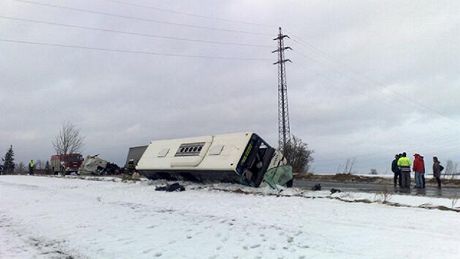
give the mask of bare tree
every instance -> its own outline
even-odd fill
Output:
[[[79,153],[83,145],[84,137],[80,135],[80,130],[76,126],[69,122],[66,122],[62,127],[59,133],[55,138],[55,139],[52,143],[57,155],[58,154],[60,155],[65,154]]]
[[[453,171],[451,179],[455,179],[455,178],[458,173],[457,167],[458,169],[458,163],[455,163],[453,167]]]
[[[355,158],[349,159],[351,158],[347,159],[345,167],[343,171],[343,174],[351,174],[353,167],[356,161],[356,159]]]
[[[35,163],[35,169],[41,170],[42,168],[42,161],[39,159],[37,159]]]
[[[312,156],[313,150],[308,149],[308,145],[305,143],[303,143],[301,139],[293,136],[291,140],[287,143],[285,147],[282,151],[288,163],[288,164],[292,166],[294,172],[303,173],[308,172],[310,164],[313,160]]]
[[[392,198],[392,194],[390,190],[386,184],[381,192],[376,194],[375,198],[378,202],[379,201],[384,204],[388,203],[391,199]]]
[[[444,172],[444,178],[446,178],[446,176],[451,175],[454,173],[454,165],[452,160],[447,160],[446,165]]]
[[[24,162],[21,161],[15,169],[16,173],[19,174],[25,174],[26,172],[26,167],[24,163]]]

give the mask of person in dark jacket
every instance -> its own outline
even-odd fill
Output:
[[[392,165],[391,167],[394,174],[394,187],[398,186],[397,185],[401,187],[401,173],[399,168],[397,164],[399,157],[400,159],[400,154],[396,154],[395,157],[396,158],[392,161]]]
[[[437,156],[433,157],[433,175],[437,182],[438,186],[438,188],[441,188],[441,178],[440,180],[441,175],[441,171],[444,169],[437,157],[435,157]]]

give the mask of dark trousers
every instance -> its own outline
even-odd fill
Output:
[[[436,180],[438,185],[438,188],[441,188],[441,181],[440,177],[435,177]]]
[[[425,188],[425,175],[423,172],[422,177],[422,188]]]
[[[402,177],[401,183],[401,187],[406,188],[410,188],[410,183],[411,181],[410,176],[410,172],[401,172],[401,179]]]
[[[397,186],[401,186],[401,172],[397,172],[395,173],[394,174],[394,185],[396,188],[397,183],[399,185]]]

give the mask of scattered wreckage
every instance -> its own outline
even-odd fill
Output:
[[[99,156],[99,154],[93,156],[89,155],[87,156],[82,163],[78,171],[78,174],[83,175],[112,175],[121,173],[121,171],[120,167],[115,164],[102,159]]]
[[[275,189],[278,185],[291,187],[293,182],[292,166],[287,165],[286,160],[280,151],[276,150],[254,132],[237,133],[177,139],[157,140],[151,142],[145,149],[137,163],[128,155],[127,165],[130,161],[139,173],[150,179],[185,180],[204,182],[213,181],[238,183],[255,187],[259,187],[263,181]],[[136,156],[140,152],[134,152],[135,148],[131,148],[129,152]],[[145,146],[138,147],[139,151]]]

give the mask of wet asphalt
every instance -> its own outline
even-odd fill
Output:
[[[346,182],[326,181],[306,180],[296,179],[294,182],[294,187],[311,190],[313,186],[317,184],[321,184],[322,190],[330,190],[331,188],[340,189],[341,191],[352,192],[378,193],[386,191],[396,194],[411,195],[434,197],[453,198],[460,197],[460,187],[444,186],[440,189],[436,187],[438,186],[427,185],[425,189],[418,189],[414,188],[415,184],[413,182],[410,189],[405,189],[386,184],[378,183],[364,183]]]

